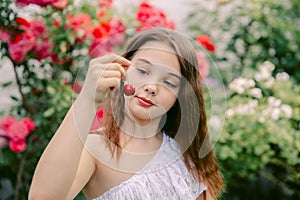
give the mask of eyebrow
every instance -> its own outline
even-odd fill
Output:
[[[138,58],[137,61],[140,61],[150,65],[150,66],[154,66],[155,65],[148,60],[143,58]],[[174,73],[170,72],[168,74],[173,76],[179,79],[180,79],[182,78],[178,75]]]

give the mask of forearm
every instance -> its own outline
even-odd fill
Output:
[[[67,195],[70,189],[77,170],[84,144],[90,128],[95,112],[95,108],[89,103],[84,100],[77,99],[68,112],[63,121],[43,153],[37,166],[33,179],[30,191],[30,197],[34,197],[37,192],[42,195],[48,195],[53,199],[64,199]]]

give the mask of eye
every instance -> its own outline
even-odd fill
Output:
[[[176,86],[176,85],[169,81],[164,81],[164,82],[168,87],[175,88]]]
[[[149,73],[145,70],[141,68],[137,68],[138,73],[142,75],[149,75]]]

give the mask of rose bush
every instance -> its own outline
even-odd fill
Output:
[[[29,0],[5,0],[0,3],[1,18],[0,23],[0,55],[1,63],[9,63],[13,68],[17,80],[1,83],[1,87],[5,90],[15,86],[20,94],[12,94],[11,98],[14,102],[11,106],[9,113],[2,113],[0,124],[0,169],[1,173],[0,180],[0,189],[1,199],[26,199],[34,169],[39,157],[61,121],[72,102],[72,98],[76,98],[76,94],[80,92],[82,76],[78,71],[85,66],[91,58],[112,52],[121,53],[126,40],[139,31],[147,28],[156,27],[175,28],[174,22],[168,18],[164,12],[147,2],[142,2],[138,5],[131,5],[136,15],[127,17],[118,13],[113,6],[111,1],[95,1],[88,4],[81,2],[75,5],[72,1],[66,0],[62,1],[52,0],[39,1]],[[100,127],[103,114],[103,109],[98,109],[91,130]],[[31,12],[26,12],[27,6],[32,7]],[[21,17],[20,13],[27,13]]]
[[[39,1],[33,0],[3,0],[0,4],[0,57],[1,63],[7,63],[12,67],[15,79],[1,83],[1,87],[4,91],[13,88],[17,88],[19,94],[11,94],[12,103],[9,112],[1,112],[0,125],[0,189],[1,199],[26,199],[35,166],[43,150],[53,135],[71,104],[73,99],[81,90],[85,67],[90,59],[104,54],[113,52],[119,54],[124,50],[125,42],[136,33],[142,30],[154,27],[162,27],[172,29],[176,28],[175,23],[161,10],[147,1],[142,1],[137,5],[132,5],[130,14],[123,13],[114,8],[112,0],[89,1],[89,3],[68,1],[48,0]],[[203,79],[208,75],[209,66],[203,49],[199,54],[199,68]],[[101,127],[101,120],[104,111],[101,107],[97,112],[91,130]],[[198,40],[199,44],[203,45],[208,51],[212,49],[213,44],[209,41]]]
[[[1,147],[6,147],[4,146],[9,145],[10,149],[15,152],[21,152],[25,150],[26,148],[26,138],[30,132],[31,132],[35,129],[35,125],[33,121],[29,118],[24,118],[20,121],[18,121],[12,116],[7,116],[0,121],[0,127],[1,131],[0,140],[2,140],[2,144]]]
[[[299,122],[300,118],[299,75],[299,52],[297,46],[299,46],[299,12],[300,5],[299,1],[291,0],[284,1],[252,0],[246,2],[235,0],[225,0],[213,1],[201,0],[192,2],[190,11],[186,21],[187,29],[196,37],[200,32],[210,36],[218,48],[214,50],[214,60],[220,71],[227,90],[227,106],[224,126],[221,133],[215,137],[217,141],[215,148],[227,180],[228,187],[225,199],[296,199],[300,198],[299,183],[299,157],[300,153],[299,144],[300,126]],[[213,116],[214,123],[216,126],[223,116]],[[206,40],[205,37],[199,37],[199,40]],[[204,43],[209,47],[209,41]],[[211,98],[208,93],[206,99]]]

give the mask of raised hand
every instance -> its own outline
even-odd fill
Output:
[[[80,96],[84,96],[84,98],[88,98],[92,101],[97,105],[102,104],[105,99],[107,93],[111,88],[119,87],[120,81],[122,79],[124,80],[126,77],[126,69],[130,66],[131,62],[123,57],[114,54],[110,54],[102,57],[96,58],[90,61],[89,67],[85,81]]]

